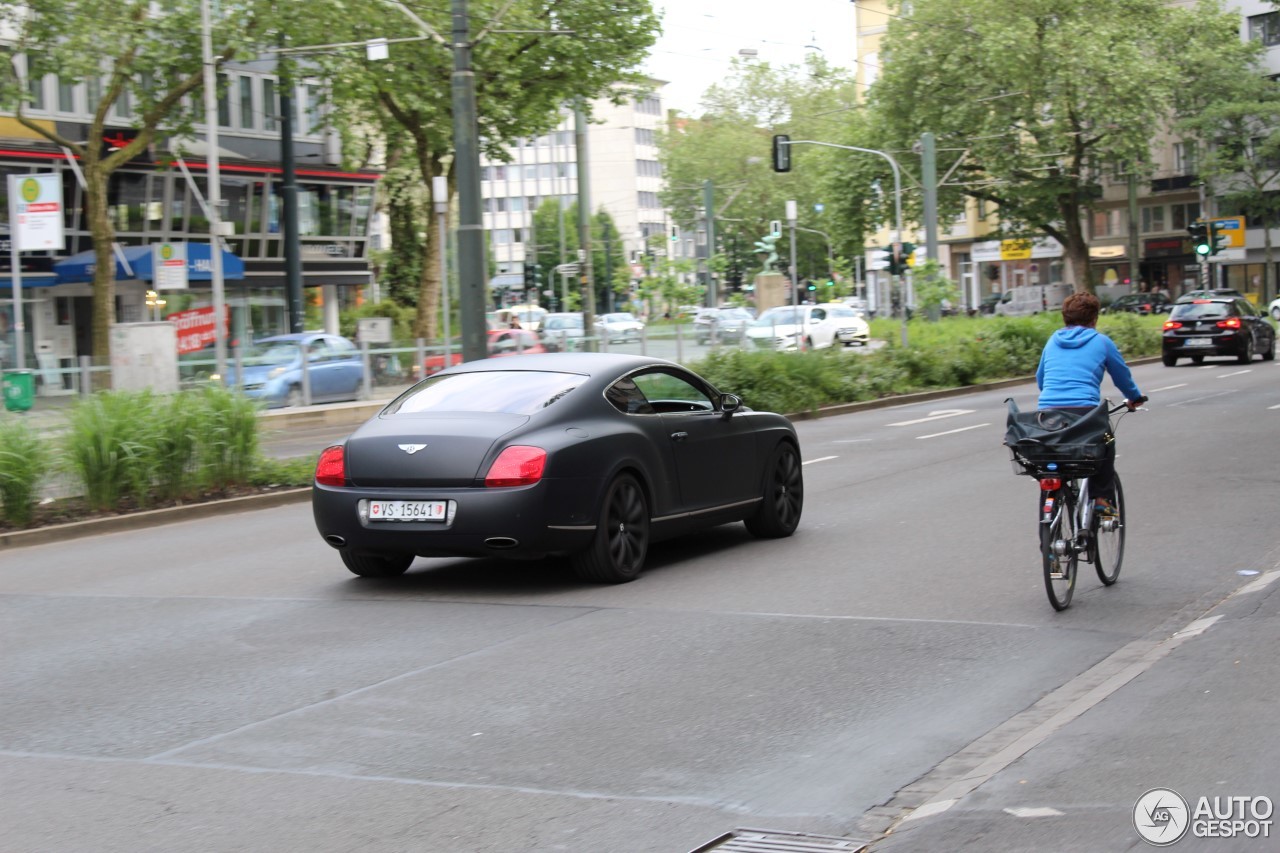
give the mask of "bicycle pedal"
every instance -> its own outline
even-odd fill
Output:
[[[1063,572],[1050,572],[1049,577],[1054,580],[1063,580],[1067,579],[1067,575]]]

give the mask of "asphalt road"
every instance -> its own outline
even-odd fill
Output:
[[[1120,584],[1108,590],[1083,573],[1072,609],[1056,614],[1046,602],[1038,567],[1034,484],[1012,473],[1001,443],[1005,395],[1033,405],[1029,386],[798,423],[806,464],[806,514],[790,540],[755,542],[737,525],[657,546],[640,581],[617,587],[582,586],[563,564],[421,559],[398,581],[354,579],[315,534],[306,504],[0,552],[0,697],[0,821],[4,850],[686,851],[740,826],[870,839],[897,827],[876,849],[1062,849],[1075,846],[1080,831],[1006,816],[1002,805],[1038,802],[1012,773],[1039,766],[1039,792],[1089,830],[1090,850],[1139,847],[1128,813],[1142,788],[1161,784],[1178,756],[1146,727],[1196,689],[1195,655],[1248,649],[1248,622],[1171,639],[1279,560],[1266,513],[1280,495],[1273,424],[1280,406],[1276,363],[1202,366],[1135,370],[1151,409],[1121,420],[1119,466],[1131,511],[1129,548]],[[1276,741],[1259,709],[1271,691],[1262,681],[1247,701],[1200,713],[1238,714],[1258,773],[1274,764]],[[1068,708],[1097,755],[1110,743],[1130,750],[1086,781],[1066,745],[1069,725],[1045,726]],[[1219,751],[1184,751],[1180,774],[1203,780],[1237,779]]]

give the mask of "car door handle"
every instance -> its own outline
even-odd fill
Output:
[[[684,441],[688,437],[688,433],[683,431],[679,431],[671,434],[671,440],[678,442]]]

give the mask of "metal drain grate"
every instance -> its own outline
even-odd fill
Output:
[[[854,853],[863,849],[870,842],[865,839],[858,839],[793,832],[750,829],[741,828],[721,836],[695,849],[690,853],[706,853],[710,851],[717,853]]]

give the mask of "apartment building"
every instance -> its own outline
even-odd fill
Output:
[[[626,257],[643,250],[649,237],[666,233],[669,218],[658,197],[664,181],[658,159],[657,136],[665,121],[660,92],[664,82],[652,80],[653,91],[635,94],[617,105],[604,98],[592,103],[592,120],[587,127],[587,163],[590,179],[589,195],[592,212],[606,210],[617,226]],[[502,287],[520,287],[525,262],[532,259],[533,213],[548,199],[558,199],[563,212],[578,199],[578,158],[573,111],[566,108],[556,129],[542,136],[525,138],[506,151],[509,162],[488,158],[481,159],[481,184],[483,219],[495,268],[493,282]],[[565,221],[564,228],[573,232],[578,223]],[[693,249],[680,240],[679,250]],[[561,262],[574,262],[577,258],[565,256]]]
[[[288,331],[284,246],[279,79],[259,63],[222,70],[218,113],[219,183],[223,205],[221,220],[232,233],[224,237],[225,290],[232,339],[248,339]],[[110,178],[109,205],[120,260],[114,309],[118,323],[143,321],[185,310],[213,310],[209,263],[209,153],[205,125],[198,124],[191,139],[164,138]],[[61,250],[21,253],[25,363],[37,368],[40,393],[67,391],[60,372],[74,367],[79,356],[92,354],[91,327],[93,243],[84,211],[84,191],[76,159],[8,114],[0,114],[0,253],[0,312],[5,312],[3,329],[14,329],[7,189],[9,175],[58,174],[62,186],[65,242]],[[292,90],[301,273],[307,302],[322,307],[324,325],[336,331],[339,305],[370,282],[368,252],[378,172],[341,170],[337,138],[320,125],[324,103],[320,81],[303,79]],[[72,139],[83,139],[97,100],[86,84],[50,76],[33,82],[26,114]],[[189,288],[162,293],[164,308],[147,299],[156,282],[145,260],[151,243],[189,243]],[[135,135],[128,100],[115,104],[101,145],[120,147]]]

